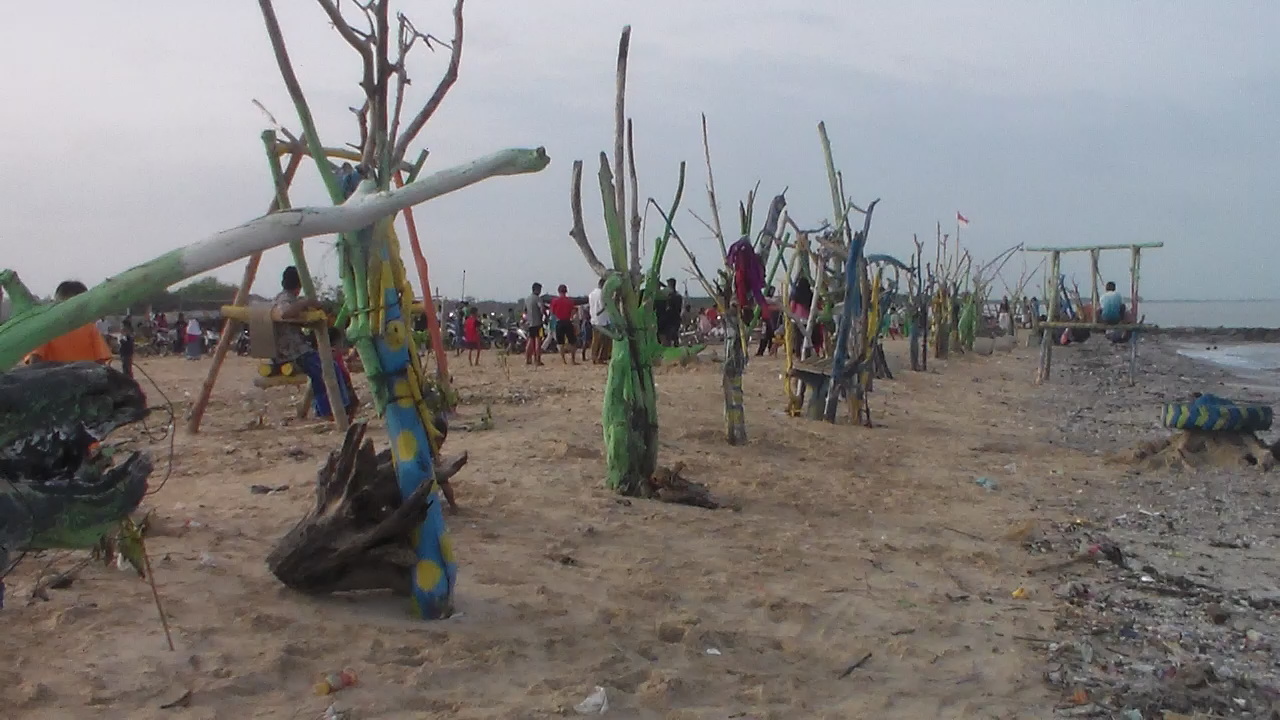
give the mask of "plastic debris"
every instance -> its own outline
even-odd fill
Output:
[[[331,673],[321,677],[320,679],[313,687],[315,694],[321,696],[332,694],[346,688],[358,684],[358,677],[354,670],[349,669],[345,669],[336,673]]]
[[[1019,587],[1011,593],[1011,597],[1015,599],[1025,599],[1029,597],[1030,592],[1023,587]]]
[[[708,648],[705,650],[705,654],[711,656],[721,656],[722,652],[718,649],[714,648]]]
[[[995,480],[985,476],[975,478],[974,482],[979,486],[990,491],[994,491],[998,489],[998,485]]]
[[[604,687],[596,686],[590,694],[581,702],[574,706],[575,711],[584,715],[601,715],[606,713],[609,708],[607,693]]]

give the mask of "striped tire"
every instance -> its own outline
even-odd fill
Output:
[[[1167,428],[1186,430],[1252,432],[1268,430],[1272,427],[1273,412],[1270,406],[1253,405],[1243,406],[1228,404],[1221,405],[1182,403],[1168,403],[1163,406],[1161,417],[1162,423]]]

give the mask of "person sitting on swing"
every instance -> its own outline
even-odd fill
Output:
[[[300,297],[302,285],[298,268],[289,265],[282,274],[282,292],[274,298],[273,308],[278,311],[282,322],[277,323],[274,331],[276,344],[276,361],[280,363],[291,363],[309,378],[313,395],[313,406],[316,417],[324,419],[332,419],[332,412],[323,377],[322,362],[334,362],[333,358],[321,358],[316,350],[307,342],[300,325],[286,321],[299,319],[306,311],[322,309],[318,301]],[[350,393],[341,368],[335,363],[334,368],[343,408],[350,406]]]
[[[1117,291],[1115,282],[1107,282],[1105,286],[1106,291],[1100,301],[1100,308],[1099,321],[1107,325],[1117,325],[1121,323],[1125,316],[1126,309],[1121,294]]]

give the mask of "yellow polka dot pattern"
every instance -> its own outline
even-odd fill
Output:
[[[405,324],[402,320],[396,320],[388,321],[384,331],[383,338],[391,352],[398,352],[404,349],[406,342],[407,334]]]
[[[395,453],[397,462],[405,462],[413,460],[416,457],[418,448],[416,439],[412,432],[403,429],[396,437],[396,449]]]
[[[419,560],[416,567],[415,578],[417,587],[424,591],[431,591],[437,585],[444,575],[443,569],[436,563],[430,560]]]
[[[417,405],[413,396],[411,387],[408,380],[403,378],[395,381],[393,385],[393,395],[397,404],[401,407],[407,409],[412,409]]]
[[[445,564],[452,565],[456,563],[451,537],[448,533],[444,533],[439,538],[440,552]]]

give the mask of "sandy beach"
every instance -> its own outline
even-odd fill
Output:
[[[11,578],[0,646],[0,700],[6,717],[40,720],[76,717],[148,719],[319,718],[332,705],[358,719],[564,717],[598,685],[606,688],[610,718],[1046,718],[1062,707],[1080,717],[1112,717],[1136,707],[1144,718],[1211,707],[1169,705],[1167,689],[1180,678],[1139,667],[1126,686],[1115,680],[1181,640],[1178,668],[1212,661],[1214,647],[1234,648],[1238,675],[1258,678],[1248,689],[1218,678],[1186,692],[1219,692],[1236,711],[1265,713],[1266,687],[1274,687],[1275,610],[1260,599],[1277,584],[1277,498],[1258,471],[1221,473],[1204,478],[1136,471],[1112,455],[1158,433],[1157,406],[1231,377],[1155,341],[1143,344],[1143,376],[1137,389],[1123,385],[1118,351],[1100,342],[1058,352],[1055,382],[1035,387],[1033,349],[955,357],[877,383],[872,405],[875,429],[786,418],[779,358],[754,358],[745,377],[749,444],[735,449],[723,443],[719,366],[713,361],[657,370],[662,464],[685,463],[685,473],[740,509],[715,511],[621,498],[604,489],[599,413],[604,367],[564,367],[556,357],[537,370],[487,352],[479,369],[452,359],[463,404],[444,454],[470,453],[470,464],[453,480],[463,509],[449,518],[460,562],[457,617],[435,623],[410,619],[406,600],[375,594],[311,598],[283,588],[263,564],[271,545],[309,508],[316,467],[341,439],[330,424],[294,420],[291,389],[255,390],[251,360],[230,358],[199,435],[177,434],[171,476],[146,503],[156,523],[148,545],[177,650],[168,651],[147,583],[130,572],[91,564],[67,587],[30,599],[39,576],[72,567],[80,555],[30,556]],[[1222,590],[1229,620],[1214,624],[1192,596],[1142,594],[1143,565],[1159,568],[1155,578],[1201,572],[1200,584]],[[139,360],[184,417],[209,363],[166,358]],[[1135,558],[1133,571],[1101,565],[1043,571],[1105,535]],[[318,674],[355,669],[360,684],[327,698],[312,694]],[[153,487],[164,479],[170,443],[149,440],[138,427],[132,435],[158,458]],[[903,366],[904,344],[886,348],[895,369]],[[253,494],[251,485],[289,486],[279,493]],[[1122,588],[1148,605],[1125,605]],[[1099,645],[1082,660],[1081,640]],[[384,445],[377,420],[369,435]],[[479,429],[487,408],[494,427]],[[1085,600],[1072,586],[1091,584]]]

